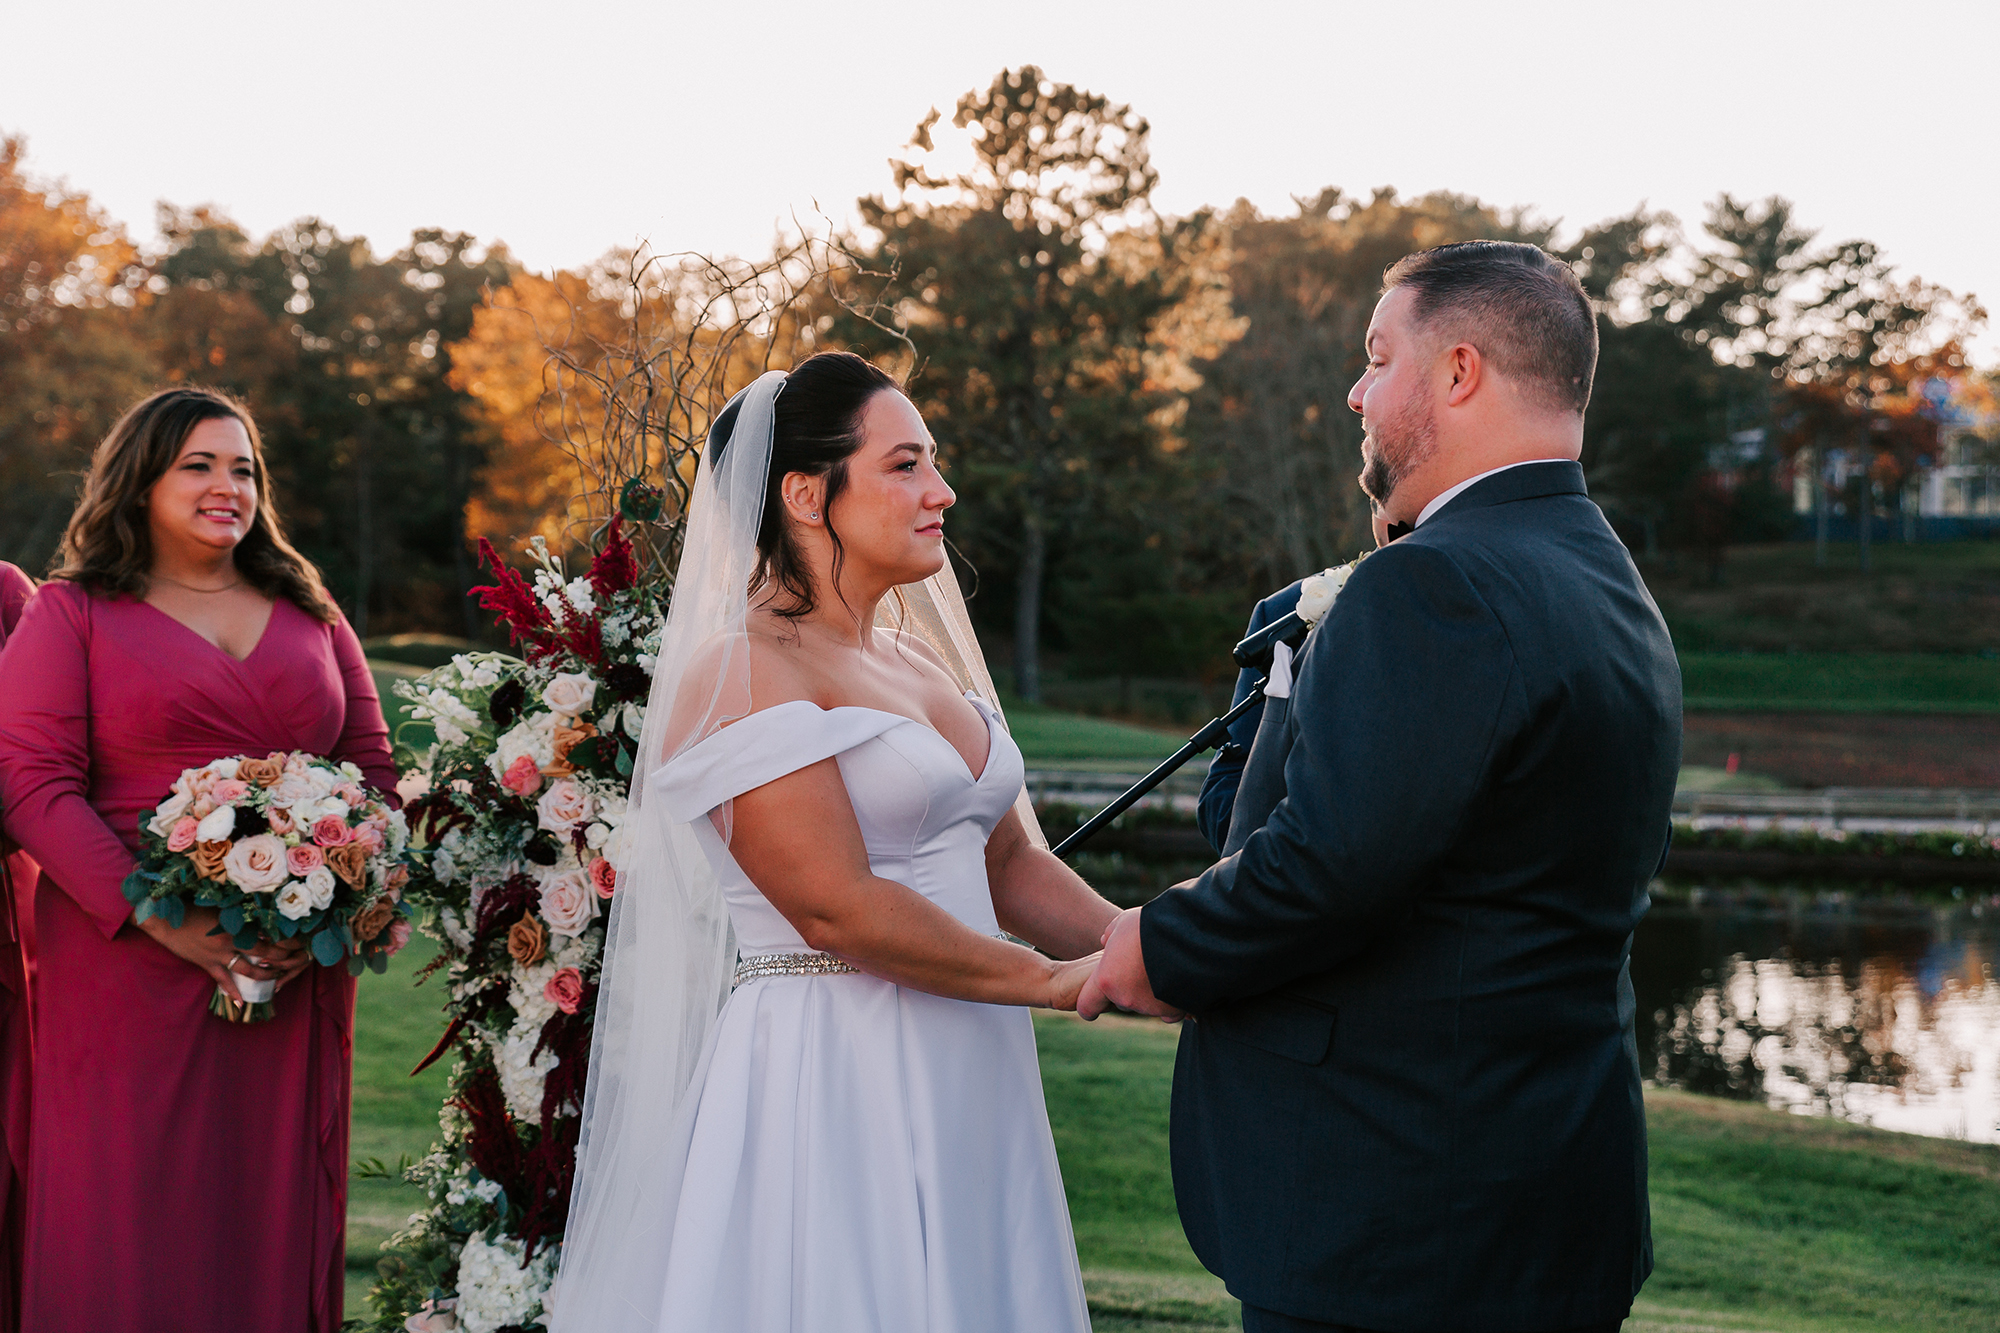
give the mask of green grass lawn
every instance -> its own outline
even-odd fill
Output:
[[[1680,655],[1686,707],[1691,711],[1748,710],[1811,710],[1857,712],[2000,712],[2000,658],[1962,655],[1866,653],[1733,654],[1683,651]]]
[[[1886,1133],[1674,1092],[1648,1093],[1656,1269],[1627,1328],[1632,1333],[1768,1330],[1783,1333],[1924,1333],[2000,1326],[2000,1148]],[[1037,1015],[1044,1081],[1096,1329],[1103,1333],[1193,1333],[1237,1327],[1236,1305],[1195,1260],[1178,1226],[1167,1165],[1167,1108],[1176,1032],[1144,1021],[1108,1019],[1091,1026],[1063,1016]],[[440,1033],[437,980],[412,991],[409,979],[431,953],[421,937],[381,975],[362,978],[359,1001],[353,1151],[356,1159],[421,1155],[433,1140],[444,1081],[442,1065],[413,1080],[406,1074]],[[408,1185],[356,1180],[350,1204],[348,1310],[363,1313],[377,1246],[424,1200]]]

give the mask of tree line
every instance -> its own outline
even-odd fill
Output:
[[[1384,266],[1414,249],[1481,236],[1547,245],[1572,262],[1600,310],[1602,352],[1583,458],[1594,496],[1641,555],[1675,552],[1715,565],[1726,543],[1789,532],[1791,506],[1772,473],[1796,455],[1819,477],[1830,449],[1861,460],[1855,503],[1887,503],[1938,439],[1937,385],[1970,383],[1962,344],[1983,314],[1944,288],[1899,277],[1871,242],[1823,243],[1782,199],[1717,198],[1697,229],[1643,208],[1562,239],[1550,222],[1461,195],[1323,190],[1275,217],[1242,202],[1174,218],[1156,211],[1148,123],[1134,110],[1025,66],[961,97],[948,122],[971,149],[959,170],[933,166],[943,114],[932,109],[893,164],[888,187],[859,201],[857,231],[825,239],[845,262],[815,266],[766,346],[847,346],[894,365],[927,416],[960,501],[948,524],[980,627],[1011,646],[1015,689],[1037,698],[1041,663],[1056,654],[1074,673],[1215,675],[1253,599],[1367,545],[1357,418],[1344,406]],[[48,562],[90,449],[125,405],[159,383],[203,382],[242,395],[257,413],[291,532],[362,632],[484,633],[465,595],[479,534],[506,550],[537,534],[559,546],[582,539],[570,499],[592,487],[578,403],[615,397],[589,368],[629,359],[635,326],[706,320],[716,306],[690,295],[727,261],[667,264],[625,251],[573,272],[528,274],[499,246],[445,230],[420,231],[391,255],[312,217],[256,240],[223,215],[161,206],[161,245],[144,252],[84,195],[27,175],[20,138],[0,140],[0,555],[38,573]],[[759,273],[811,250],[794,242]]]

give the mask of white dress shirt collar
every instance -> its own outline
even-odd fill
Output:
[[[1527,460],[1505,465],[1483,472],[1458,483],[1439,494],[1424,507],[1412,526],[1420,526],[1464,490],[1481,481],[1513,468],[1549,462],[1574,461],[1558,458]]]

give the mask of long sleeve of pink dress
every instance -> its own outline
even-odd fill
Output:
[[[157,609],[138,601],[96,597],[60,581],[38,590],[0,659],[0,802],[7,831],[38,863],[36,1012],[22,1329],[148,1333],[332,1333],[341,1317],[354,988],[344,968],[312,967],[278,994],[272,1022],[236,1026],[207,1013],[213,981],[133,927],[120,886],[138,848],[140,823],[182,770],[228,756],[297,749],[357,763],[371,787],[394,791],[386,727],[358,642],[344,621],[328,625],[280,599],[256,648],[240,661]]]
[[[31,857],[16,850],[0,831],[0,949],[0,1148],[5,1150],[0,1164],[0,1333],[13,1333],[18,1327],[20,1285],[23,1257],[32,1067],[32,1026],[31,987],[34,965],[32,902],[26,897],[39,873]],[[15,565],[0,561],[0,652],[34,592],[34,582]]]

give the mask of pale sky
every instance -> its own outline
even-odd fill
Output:
[[[1616,0],[1372,5],[1224,0],[1213,3],[811,4],[357,0],[311,7],[219,0],[180,5],[0,0],[0,130],[28,135],[31,172],[68,180],[149,240],[155,200],[217,205],[256,235],[309,212],[393,252],[417,226],[439,226],[500,240],[533,269],[574,265],[645,238],[662,250],[758,253],[793,211],[849,219],[854,197],[888,187],[888,165],[923,114],[1021,62],[1131,105],[1151,121],[1160,210],[1175,214],[1244,197],[1271,213],[1322,187],[1458,190],[1580,226],[1648,202],[1695,224],[1716,192],[1788,195],[1824,239],[1872,238],[1901,270],[2000,305],[2000,173],[1993,152],[2000,67],[2000,6],[1940,0],[1617,4]],[[1990,331],[1977,344],[1980,361],[2000,364],[2000,338]]]

